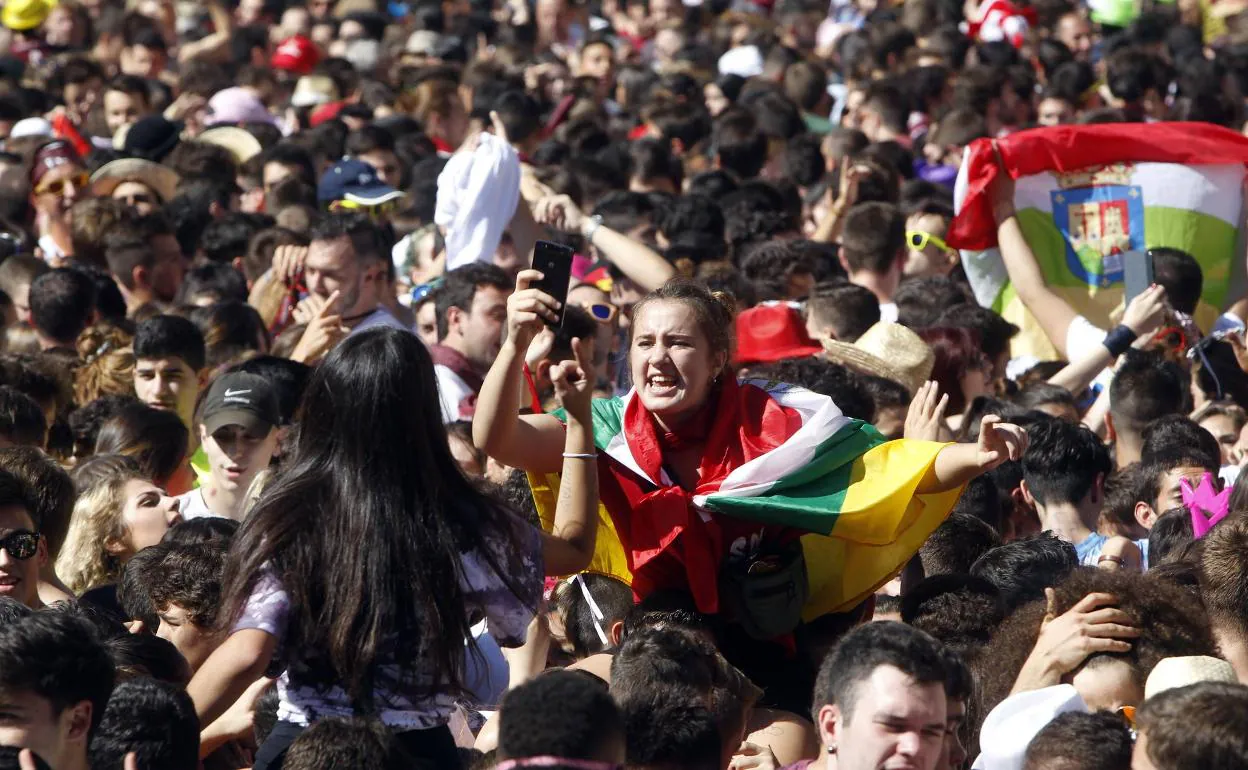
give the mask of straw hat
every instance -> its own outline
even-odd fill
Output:
[[[236,159],[241,166],[263,150],[259,140],[245,129],[234,126],[219,126],[204,131],[196,138],[200,141],[222,147],[230,152]]]
[[[131,181],[142,183],[157,193],[163,202],[169,202],[175,195],[180,176],[171,169],[163,165],[139,158],[124,158],[111,161],[98,169],[90,178],[92,190],[98,197],[109,197],[122,182]]]
[[[929,347],[915,332],[900,324],[881,321],[872,326],[853,344],[832,340],[823,340],[826,357],[860,372],[893,380],[905,386],[913,396],[931,375],[936,358]]]
[[[1236,682],[1236,676],[1233,668],[1227,661],[1209,656],[1184,656],[1167,658],[1158,662],[1148,677],[1145,689],[1145,700],[1149,699],[1164,691],[1207,681]]]

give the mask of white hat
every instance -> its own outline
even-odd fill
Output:
[[[52,137],[54,134],[53,128],[49,121],[41,117],[31,117],[17,121],[10,130],[9,138],[14,139],[24,137],[33,136]]]
[[[1233,668],[1227,661],[1212,656],[1185,656],[1165,658],[1158,662],[1148,677],[1145,688],[1145,700],[1149,699],[1164,691],[1207,681],[1215,681],[1235,683],[1237,679]]]
[[[763,55],[757,46],[748,45],[734,48],[729,50],[722,55],[718,61],[718,69],[721,74],[726,75],[730,74],[748,78],[762,74],[764,67]]]
[[[1073,685],[1063,684],[1011,695],[995,707],[986,717],[980,732],[980,755],[973,764],[974,770],[1022,770],[1024,757],[1028,746],[1041,729],[1060,714],[1068,712],[1089,713],[1088,708]]]
[[[430,30],[417,30],[410,35],[403,51],[408,54],[433,57],[437,55],[437,49],[441,41],[441,37],[437,32]]]

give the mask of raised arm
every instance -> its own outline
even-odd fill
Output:
[[[480,390],[473,422],[473,439],[477,447],[504,464],[535,472],[552,473],[561,470],[565,431],[558,419],[549,415],[519,416],[519,407],[524,380],[523,375],[524,354],[533,338],[542,327],[545,319],[554,320],[558,301],[529,285],[542,276],[537,270],[524,270],[517,276],[517,288],[508,301],[508,334]]]
[[[621,270],[627,278],[647,292],[658,288],[676,275],[675,268],[659,254],[642,243],[600,224],[593,217],[585,217],[568,195],[557,195],[537,202],[533,214],[536,221],[556,229],[581,234],[589,244],[597,248],[603,257]]]
[[[1149,339],[1161,324],[1166,306],[1166,295],[1164,287],[1154,285],[1131,301],[1125,311],[1122,325],[1130,329],[1135,340]],[[1081,360],[1073,361],[1050,378],[1048,382],[1065,388],[1076,394],[1088,387],[1104,369],[1112,365],[1117,357],[1106,345],[1101,344]]]
[[[1014,207],[1014,181],[1003,167],[994,185],[993,194],[993,208],[998,230],[998,246],[1012,286],[1060,354],[1067,357],[1066,334],[1077,314],[1069,304],[1047,286],[1034,254],[1023,233]]]
[[[557,395],[567,414],[567,423],[560,488],[553,525],[550,534],[543,533],[543,553],[546,575],[561,576],[581,571],[589,566],[594,553],[598,518],[598,496],[596,455],[590,406],[593,385],[592,362],[586,359],[579,339],[573,339],[574,360],[562,362],[551,368],[551,376]]]

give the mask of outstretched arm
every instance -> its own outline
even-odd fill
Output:
[[[1029,442],[1026,432],[1019,426],[1001,422],[997,415],[987,415],[982,419],[978,444],[954,444],[947,446],[938,453],[931,468],[916,490],[917,494],[931,494],[953,490],[1009,460],[1020,460]]]

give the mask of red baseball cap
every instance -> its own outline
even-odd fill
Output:
[[[287,39],[278,46],[271,58],[271,64],[273,68],[290,72],[300,75],[310,74],[319,61],[320,55],[316,45],[308,38],[296,35]]]
[[[775,303],[750,308],[737,315],[735,323],[737,338],[736,364],[743,365],[758,363],[768,363],[788,358],[817,355],[823,352],[822,345],[810,337],[799,313],[787,304]]]

